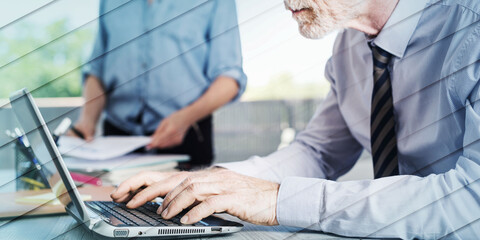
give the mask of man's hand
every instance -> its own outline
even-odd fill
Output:
[[[165,196],[162,206],[156,212],[166,219],[170,219],[185,209],[192,207],[181,219],[182,224],[192,224],[214,213],[226,212],[248,222],[265,225],[277,225],[276,214],[276,206],[279,184],[259,179],[238,174],[229,170],[218,168],[214,168],[197,172],[161,173],[142,173],[122,183],[112,195],[113,200],[117,202],[128,202],[127,207],[136,208],[159,196]],[[148,186],[144,190],[137,192],[143,186]]]
[[[152,136],[152,140],[148,146],[147,144],[147,149],[160,148],[167,148],[176,146],[181,144],[189,128],[193,123],[191,122],[191,118],[188,114],[185,109],[183,109],[172,114],[168,117],[162,120],[160,124]]]
[[[154,199],[158,196],[165,196],[169,190],[174,188],[182,181],[192,173],[190,172],[153,172],[145,171],[147,172],[142,172],[132,177],[121,183],[115,191],[111,195],[112,199],[116,202],[128,202],[127,206],[131,208],[135,208],[140,206]],[[163,192],[159,192],[159,194],[154,196],[150,195],[146,196],[136,194],[141,191],[147,190],[151,186],[158,182],[162,182],[167,190]],[[141,189],[145,187],[145,189]]]

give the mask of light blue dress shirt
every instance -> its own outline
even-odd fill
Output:
[[[246,77],[242,69],[242,59],[235,0],[190,0],[186,1],[170,0],[154,0],[150,5],[148,0],[102,0],[100,4],[99,28],[90,63],[85,71],[84,77],[90,74],[99,77],[107,94],[106,119],[118,128],[137,135],[142,135],[154,131],[162,119],[192,103],[201,96],[215,79],[220,76],[231,77],[237,81],[240,89],[238,96],[245,90]]]
[[[480,32],[480,1],[449,0],[428,2],[424,0],[400,0],[393,14],[380,34],[372,42],[394,55],[389,67],[391,75],[398,147],[399,172],[403,175],[372,180],[341,182],[334,181],[353,167],[363,149],[370,151],[370,114],[373,78],[372,54],[365,34],[355,30],[346,30],[340,33],[336,41],[333,54],[326,67],[326,75],[331,83],[331,90],[305,130],[299,134],[293,144],[264,158],[254,157],[246,161],[220,165],[241,173],[281,183],[277,203],[277,219],[280,224],[312,229],[349,236],[372,237],[389,237],[438,239],[442,237],[453,238],[474,239],[480,236]]]

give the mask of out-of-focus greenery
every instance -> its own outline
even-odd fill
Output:
[[[70,31],[67,20],[64,19],[54,22],[46,27],[40,28],[34,24],[22,23],[7,31],[0,31],[0,98],[7,98],[11,92],[25,87],[29,89],[35,97],[72,97],[81,95],[81,71],[80,67],[85,60],[92,42],[93,34],[91,29],[80,29],[70,33],[63,37],[58,38]],[[57,38],[59,40],[51,41]]]
[[[92,28],[84,28],[70,32],[67,19],[63,19],[54,22],[45,27],[40,27],[33,23],[19,23],[7,30],[1,28],[0,35],[0,99],[9,97],[12,92],[25,87],[31,91],[35,97],[76,97],[81,95],[81,67],[88,57],[93,40],[94,32]],[[241,98],[245,100],[294,99],[321,98],[325,96],[329,89],[328,82],[320,78],[318,82],[310,83],[301,83],[295,82],[294,76],[287,72],[280,73],[272,76],[268,84],[261,86],[247,86],[247,90]]]
[[[306,83],[299,83],[295,82],[294,77],[291,73],[285,72],[273,76],[266,85],[262,86],[251,87],[247,86],[247,90],[242,97],[243,100],[256,100],[289,99],[312,99],[321,98],[325,97],[330,89],[329,83],[323,78],[319,78],[318,82]]]

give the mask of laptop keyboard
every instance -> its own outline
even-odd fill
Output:
[[[180,223],[180,218],[185,214],[183,212],[169,220],[163,219],[156,211],[160,205],[152,202],[148,202],[144,205],[138,208],[134,209],[128,209],[125,204],[108,201],[86,201],[85,203],[90,207],[99,211],[108,218],[112,216],[121,221],[124,225],[131,226],[205,226],[202,221],[193,225],[184,225]]]

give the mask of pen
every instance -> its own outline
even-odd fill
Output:
[[[198,125],[198,123],[194,123],[192,126],[192,127],[196,133],[197,135],[198,140],[199,142],[203,142],[204,140],[203,135]]]
[[[43,169],[41,164],[37,160],[35,155],[29,147],[24,143],[23,139],[23,135],[19,130],[15,129],[15,130],[19,136],[15,139],[17,139],[16,144],[18,149],[31,161],[38,171],[42,180],[44,185],[48,188],[50,188],[50,186],[48,182],[48,179],[45,174],[44,170],[46,170],[47,169]]]
[[[59,137],[64,134],[68,129],[72,122],[70,118],[66,117],[68,118],[64,118],[62,121],[53,132],[53,136],[55,144],[56,143],[58,143]]]
[[[42,180],[44,185],[48,188],[50,188],[50,186],[49,184],[46,176],[44,170],[41,165],[37,160],[35,157],[35,156],[29,149],[22,145],[20,144],[22,143],[17,142],[17,146],[22,153],[29,159],[31,160],[35,167],[38,171]]]
[[[14,130],[18,137],[24,136],[23,135],[19,128],[15,128]]]
[[[45,185],[42,183],[33,179],[26,177],[21,177],[20,179],[25,182],[39,188],[45,188]]]
[[[81,132],[72,125],[70,128],[74,133],[76,135],[82,139],[85,139],[85,137],[82,132]]]

